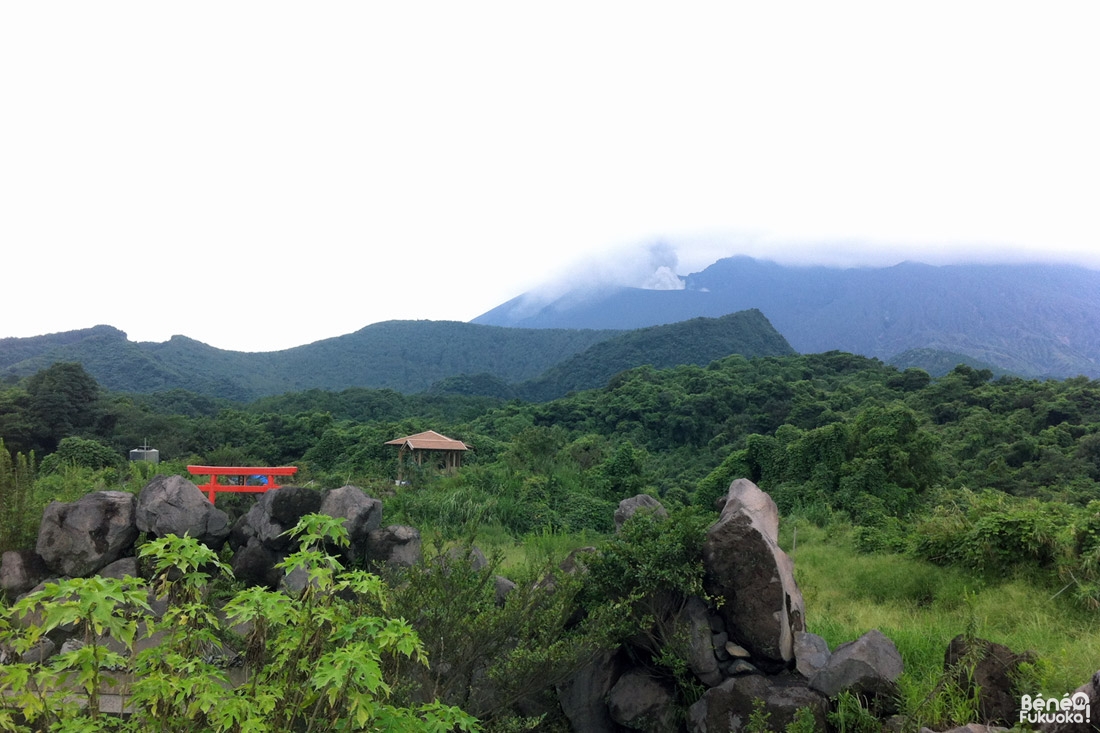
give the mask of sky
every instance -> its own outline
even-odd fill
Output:
[[[875,266],[900,262],[1059,261],[1100,269],[1100,46],[1093,37],[1100,11],[1093,3],[924,2],[920,3],[368,2],[45,2],[0,4],[0,337],[23,337],[109,324],[136,341],[163,341],[178,333],[226,350],[270,351],[313,342],[393,319],[468,320],[516,296],[551,283],[602,281],[658,286],[728,255],[746,254],[787,263]]]

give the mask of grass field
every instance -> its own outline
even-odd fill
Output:
[[[927,714],[933,690],[943,671],[944,653],[951,638],[968,631],[1018,652],[1031,650],[1038,656],[1031,693],[1060,696],[1086,682],[1100,665],[1100,614],[1074,606],[1067,594],[1056,596],[1062,585],[1051,579],[1019,576],[1005,579],[984,578],[952,568],[943,568],[899,554],[859,554],[852,548],[846,527],[818,528],[806,521],[791,521],[781,529],[781,544],[793,554],[796,576],[805,598],[808,630],[824,637],[832,648],[876,627],[896,643],[907,668],[901,681],[903,708],[912,712],[923,705],[922,714]]]

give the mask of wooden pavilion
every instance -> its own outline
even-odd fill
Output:
[[[385,445],[399,446],[398,461],[398,481],[402,480],[401,470],[407,452],[418,465],[423,465],[424,460],[436,460],[440,470],[453,471],[461,466],[462,454],[470,449],[469,445],[431,430],[387,441]]]

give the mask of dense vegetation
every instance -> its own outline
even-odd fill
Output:
[[[726,357],[704,366],[642,367],[619,373],[604,387],[537,404],[455,394],[404,395],[386,390],[305,391],[240,404],[179,392],[142,396],[103,392],[79,365],[61,363],[0,389],[0,501],[6,509],[0,527],[3,549],[29,544],[45,501],[74,498],[95,488],[139,488],[153,468],[124,463],[123,453],[147,438],[168,461],[155,470],[184,472],[185,463],[299,465],[301,480],[323,488],[353,483],[384,499],[388,522],[412,523],[446,542],[472,538],[506,552],[552,545],[561,536],[588,544],[608,535],[617,501],[640,492],[654,493],[679,514],[680,541],[640,533],[593,567],[593,583],[576,597],[595,612],[602,602],[629,599],[655,577],[691,584],[691,544],[732,478],[748,476],[769,492],[807,539],[836,543],[808,563],[820,573],[828,558],[880,558],[854,574],[853,593],[957,613],[987,600],[966,601],[974,588],[1012,600],[1031,592],[1060,605],[1067,623],[1100,608],[1100,384],[1083,377],[1057,381],[1023,380],[961,365],[937,380],[918,369],[899,370],[872,359],[834,352],[804,356]],[[447,476],[414,464],[403,468],[409,484],[395,487],[396,453],[384,441],[429,428],[474,446],[461,471]],[[852,630],[835,597],[836,585],[801,574],[800,581],[824,600],[812,623],[835,643]],[[1061,692],[1093,670],[1036,669],[1037,683]],[[460,589],[412,584],[404,592],[458,594]],[[422,618],[434,631],[476,621]],[[430,605],[412,594],[397,604],[413,613]],[[915,700],[936,687],[930,677],[909,691]],[[547,648],[561,652],[560,637],[540,636]],[[906,651],[907,660],[936,656],[929,650]],[[1088,621],[1072,621],[1076,636],[1085,638]],[[471,580],[484,590],[489,574]]]
[[[79,365],[60,363],[0,391],[0,433],[14,465],[34,455],[44,479],[74,464],[90,469],[123,469],[124,452],[148,439],[168,460],[301,466],[304,477],[326,486],[350,481],[389,491],[396,459],[386,440],[433,428],[474,446],[465,469],[452,477],[412,471],[413,484],[428,491],[400,491],[391,499],[392,509],[433,525],[461,527],[437,515],[447,506],[518,535],[536,528],[606,530],[609,512],[597,511],[639,491],[650,491],[674,503],[708,506],[733,478],[744,474],[767,489],[784,510],[838,510],[890,546],[904,544],[899,522],[924,521],[962,531],[989,513],[1041,515],[1049,526],[1033,528],[1045,538],[1026,555],[1051,567],[1071,556],[1084,558],[1097,549],[1082,524],[1070,545],[1067,527],[1078,526],[1100,495],[1100,385],[1083,377],[1054,382],[991,377],[989,372],[961,366],[935,381],[916,368],[900,372],[875,360],[835,352],[818,355],[756,358],[726,357],[705,367],[639,368],[618,374],[607,386],[539,404],[451,394],[404,395],[385,390],[306,391],[235,405],[176,391],[151,397],[104,393]],[[930,558],[951,561],[958,553],[932,549],[927,532],[920,546]]]
[[[102,386],[119,391],[149,394],[182,389],[216,398],[242,400],[309,389],[337,390],[357,386],[411,393],[423,391],[537,400],[553,399],[573,390],[600,387],[618,371],[642,365],[704,364],[732,353],[754,356],[793,354],[793,350],[757,310],[630,332],[539,329],[510,329],[460,323],[425,321],[380,323],[351,334],[279,352],[249,354],[220,350],[180,336],[162,344],[129,342],[123,332],[106,326],[80,331],[32,338],[0,340],[0,372],[10,380],[42,370],[57,362],[79,362]]]
[[[439,380],[460,374],[491,373],[511,383],[535,377],[553,364],[617,333],[612,331],[506,329],[455,322],[425,321],[393,321],[373,325],[349,334],[277,352],[247,353],[222,350],[179,335],[163,343],[137,343],[128,341],[124,332],[108,326],[36,337],[0,339],[0,376],[24,377],[58,362],[78,362],[104,386],[117,391],[148,393],[180,389],[237,401],[311,388],[337,390],[355,386],[393,389],[404,392],[420,392]]]
[[[543,401],[563,396],[572,391],[602,387],[616,373],[645,364],[658,368],[668,368],[683,364],[704,365],[731,354],[738,354],[745,357],[793,355],[794,350],[757,309],[729,314],[718,318],[698,318],[667,326],[655,326],[631,331],[604,341],[555,365],[538,377],[516,386],[516,396],[529,401]]]

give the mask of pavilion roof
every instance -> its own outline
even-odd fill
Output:
[[[416,450],[457,451],[464,451],[469,450],[469,446],[461,441],[455,440],[431,430],[388,441],[384,445],[391,445],[404,446]]]

